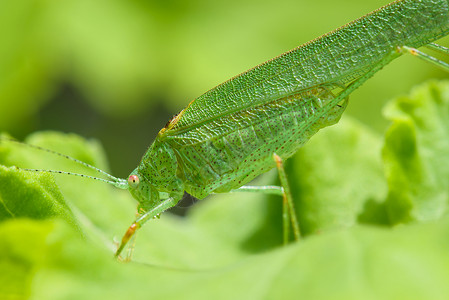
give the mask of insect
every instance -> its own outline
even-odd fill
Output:
[[[123,189],[128,189],[138,203],[138,216],[123,237],[115,256],[120,254],[134,234],[144,223],[177,204],[185,192],[201,199],[212,193],[222,193],[236,191],[253,191],[284,195],[284,241],[288,240],[288,227],[292,227],[296,240],[300,235],[282,161],[291,156],[320,129],[338,122],[348,103],[348,98],[351,93],[390,62],[407,52],[449,71],[448,64],[418,50],[422,45],[449,55],[449,49],[431,42],[449,34],[449,0],[398,0],[322,36],[255,67],[215,87],[194,100],[161,129],[136,169],[125,179],[116,178],[100,170],[110,180],[103,180]],[[282,187],[265,186],[253,187],[245,185],[257,176],[273,168],[278,167]]]

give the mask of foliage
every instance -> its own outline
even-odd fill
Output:
[[[135,203],[127,193],[97,182],[80,178],[22,171],[12,166],[55,169],[94,174],[68,161],[3,140],[0,145],[0,299],[121,299],[126,298],[177,299],[346,299],[444,299],[449,292],[449,219],[447,212],[449,139],[447,129],[449,99],[449,83],[432,82],[412,90],[411,95],[397,98],[385,110],[392,123],[384,138],[350,118],[344,118],[338,125],[321,131],[289,162],[288,170],[304,238],[285,247],[281,247],[281,199],[243,194],[214,195],[194,206],[185,219],[164,213],[160,220],[149,222],[138,234],[132,263],[120,263],[113,258],[114,237],[117,241],[133,220]],[[52,131],[30,135],[25,142],[47,147],[85,161],[104,169],[108,169],[102,149],[98,142]],[[261,180],[271,181],[276,174],[271,174]]]

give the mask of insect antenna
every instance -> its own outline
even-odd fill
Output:
[[[20,145],[25,146],[41,151],[45,152],[62,157],[69,160],[84,166],[108,177],[110,180],[88,175],[70,172],[54,170],[39,169],[17,168],[25,171],[36,172],[43,172],[59,174],[77,176],[96,180],[111,184],[118,188],[127,189],[128,185],[127,180],[116,177],[102,170],[87,163],[67,155],[58,152],[50,149],[45,148],[35,145],[24,143],[11,138],[1,137],[0,140],[4,140],[15,143]]]

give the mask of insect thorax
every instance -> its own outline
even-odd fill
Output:
[[[177,171],[178,165],[176,157],[170,146],[156,139],[145,154],[142,159],[137,169],[137,171],[146,183],[151,185],[158,193],[167,193],[171,196],[176,198],[178,197],[182,197],[184,190],[182,180],[177,177]]]

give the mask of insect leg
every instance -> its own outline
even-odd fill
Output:
[[[272,158],[275,160],[278,172],[280,178],[281,186],[243,186],[229,192],[261,192],[259,193],[278,195],[283,197],[283,224],[284,244],[288,243],[290,224],[290,222],[293,229],[295,240],[299,240],[300,236],[300,231],[294,208],[293,202],[284,168],[282,163],[282,159],[275,153]]]
[[[176,205],[179,200],[171,197],[165,200],[164,200],[157,206],[146,212],[136,219],[126,232],[123,237],[121,243],[116,252],[115,255],[117,258],[123,250],[126,245],[134,235],[137,230],[145,224],[149,220],[157,217],[161,213],[170,208]]]
[[[125,258],[124,259],[125,262],[131,261],[132,256],[135,248],[135,244],[137,233],[136,231],[131,237],[127,243],[128,245]],[[136,219],[140,217],[142,215],[137,212],[136,213]],[[137,210],[139,211],[139,209]]]
[[[444,54],[449,55],[449,48],[445,47],[441,45],[439,45],[435,43],[431,43],[426,45],[423,47],[437,51]]]
[[[240,192],[255,192],[267,194],[277,195],[282,196],[284,192],[283,188],[279,186],[242,186],[242,187],[230,191],[231,193]]]
[[[278,195],[283,197],[283,215],[282,213],[283,221],[283,239],[284,245],[288,243],[289,232],[290,220],[288,212],[288,207],[287,198],[285,195],[284,188],[280,186],[243,186],[237,189],[229,191],[232,192],[258,192],[266,194]],[[295,234],[296,241],[297,239]]]
[[[128,242],[128,245],[125,257],[123,260],[123,261],[127,262],[131,261],[132,257],[135,247],[135,242],[137,234],[135,232],[135,235],[134,233]]]
[[[288,230],[290,221],[292,227],[295,240],[299,240],[300,236],[300,231],[298,222],[296,216],[290,189],[284,167],[282,161],[281,157],[274,153],[272,158],[275,160],[281,184],[283,188],[283,211],[284,233],[284,243],[285,245],[288,241],[289,234]]]
[[[288,212],[288,207],[287,198],[284,192],[284,188],[280,186],[243,186],[237,189],[229,191],[232,192],[258,192],[266,194],[278,195],[283,197],[283,211],[282,215],[283,219],[283,239],[284,245],[288,243],[289,232],[290,220]],[[296,240],[296,235],[295,238]]]
[[[418,50],[419,49],[412,48],[407,46],[403,46],[399,48],[400,53],[401,52],[406,52],[412,54],[412,55],[431,63],[439,67],[448,72],[449,72],[449,64],[436,58]],[[433,45],[428,47],[439,51],[441,51],[440,52],[447,48],[434,44],[430,44]]]

